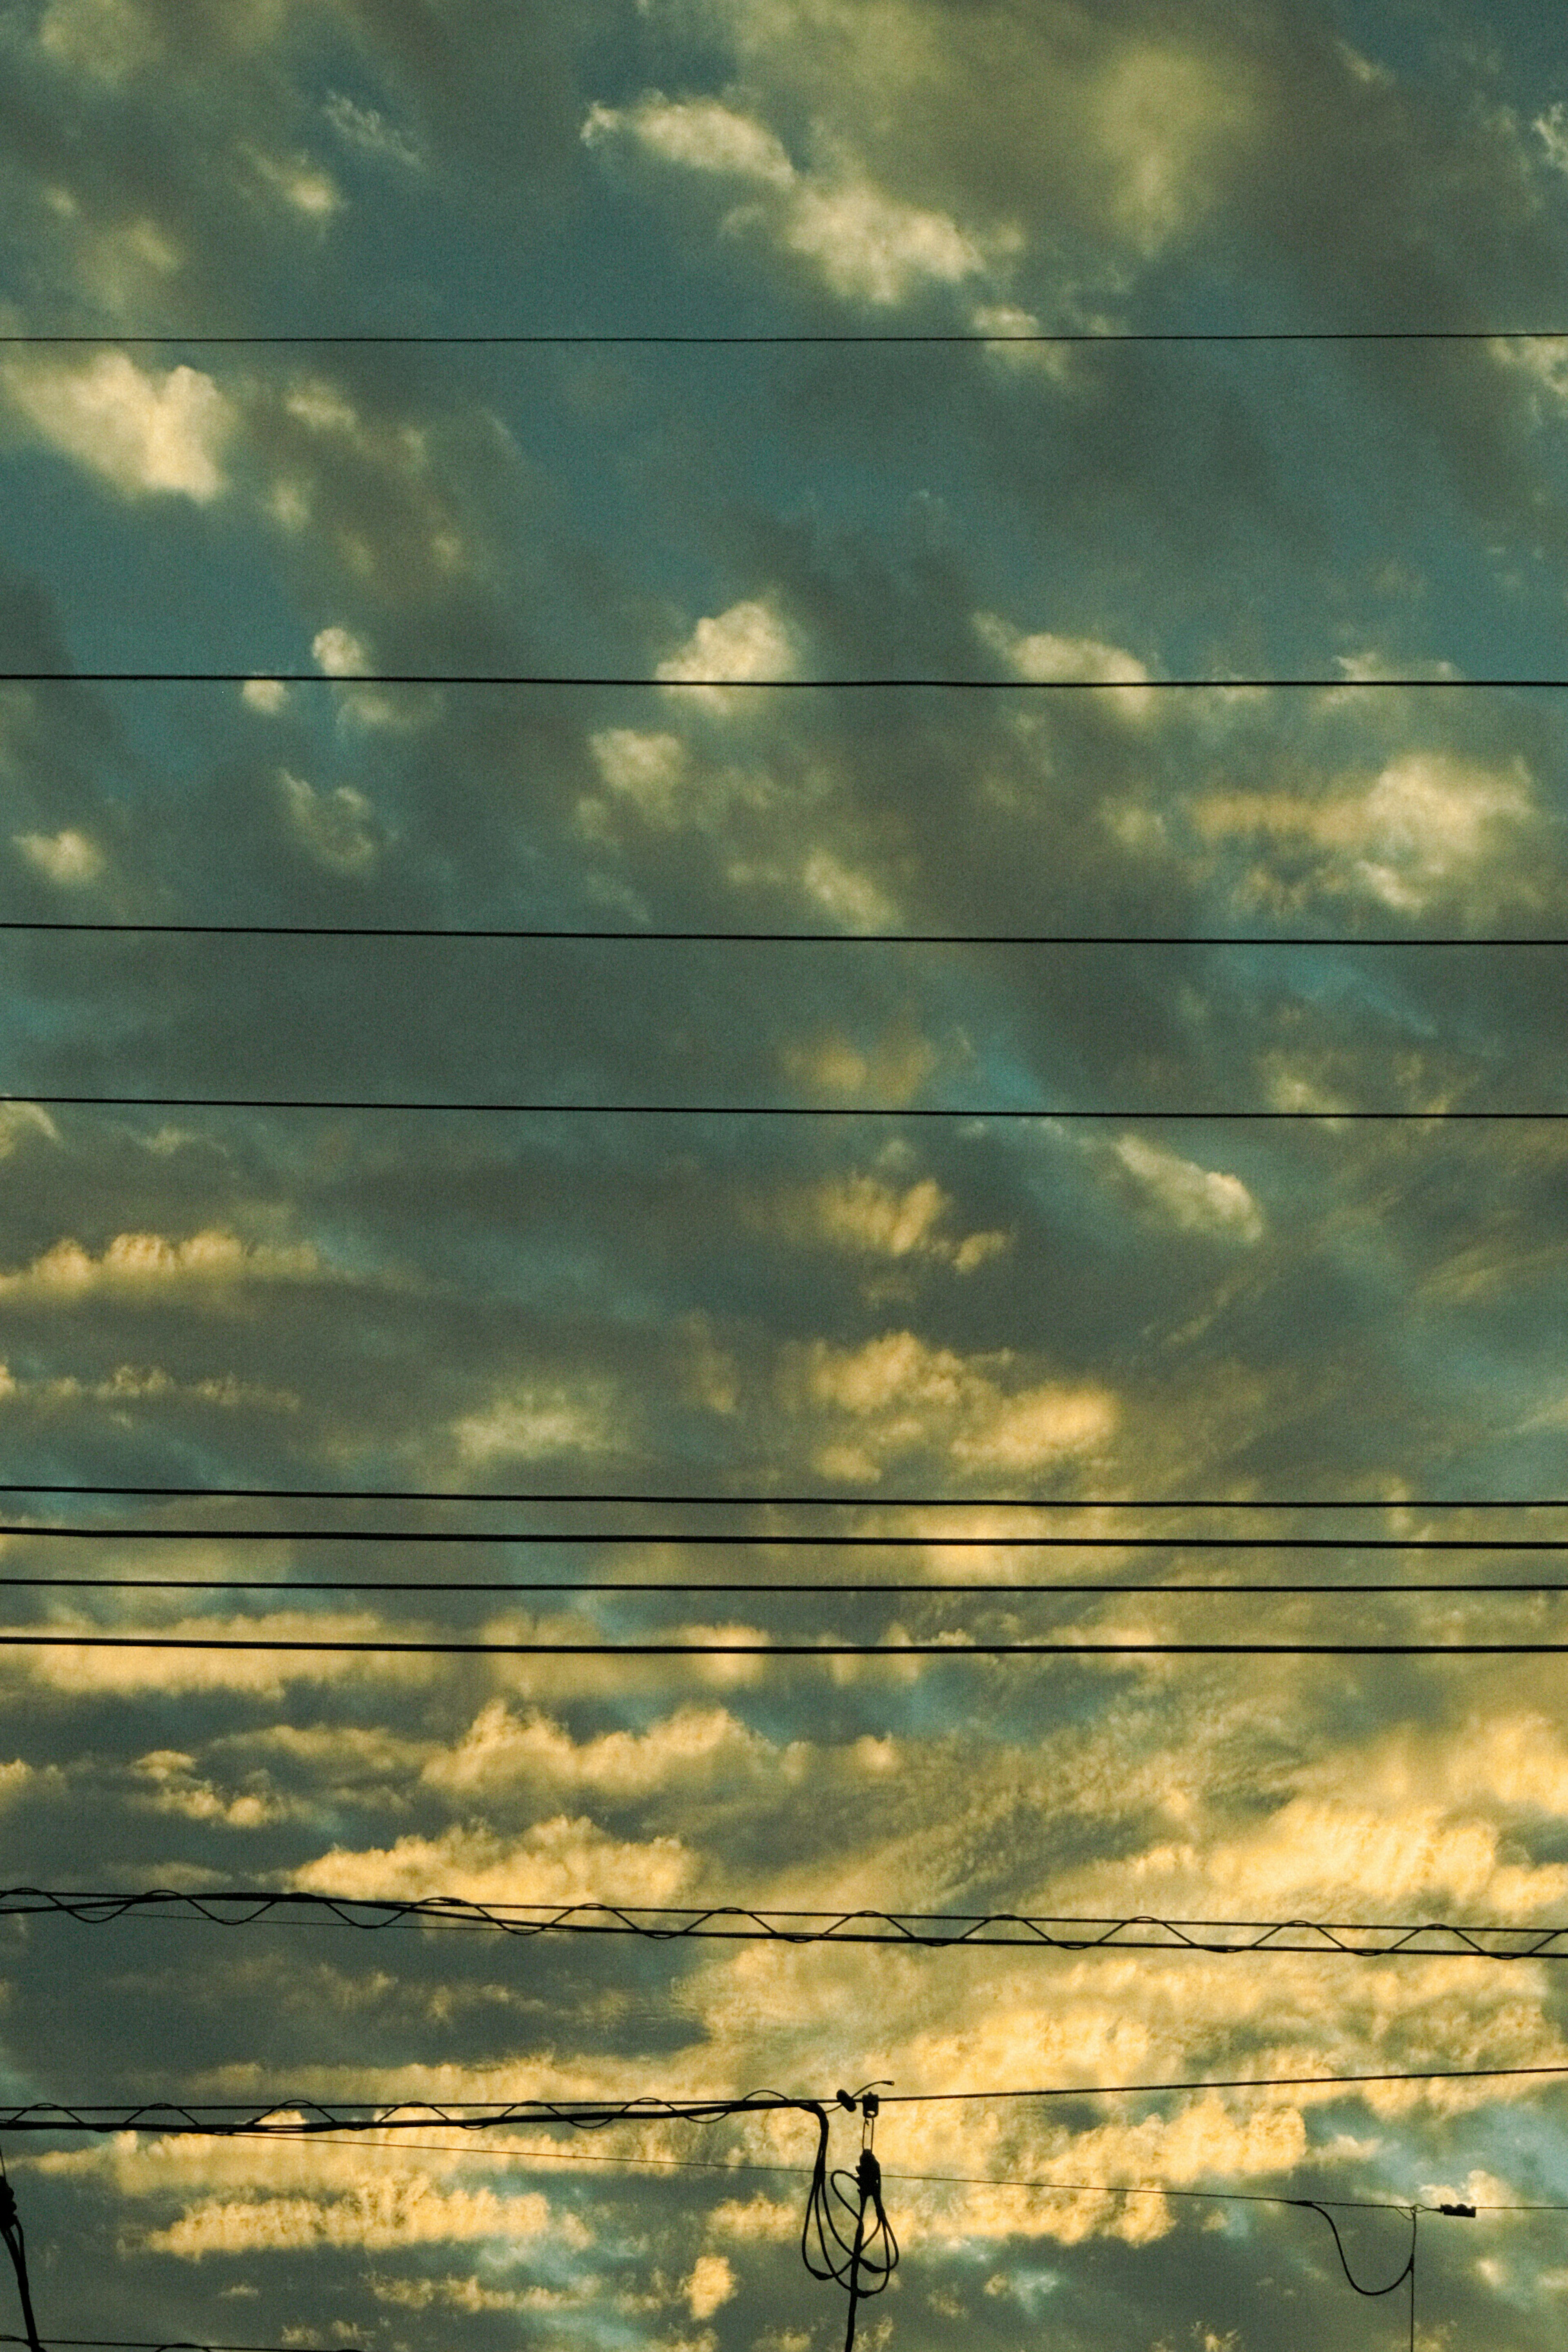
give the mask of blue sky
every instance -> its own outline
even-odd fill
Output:
[[[1201,1549],[1202,1536],[1564,1537],[1564,1477],[1563,697],[1378,680],[1564,677],[1567,341],[1502,334],[1568,326],[1568,78],[1534,11],[1411,0],[10,0],[0,44],[0,1454],[6,1479],[160,1486],[837,1497],[821,1510],[685,1509],[26,1498],[19,1518],[125,1532],[4,1538],[7,1575],[205,1576],[205,1594],[15,1587],[12,1629],[407,1639],[1551,1641],[1552,1596],[1134,1596],[1129,1582],[1552,1577],[1554,1555]],[[1552,1658],[841,1659],[298,1655],[14,1648],[0,1654],[5,1884],[528,1900],[1550,1925],[1568,1900],[1568,1744]],[[1552,2083],[1095,2097],[1120,2081],[1568,2063],[1551,1964],[631,1946],[9,1920],[0,1935],[0,2078],[13,2098],[580,2098],[1082,2085],[1082,2100],[890,2108],[878,2135],[905,2264],[862,2340],[1241,2352],[1392,2338],[1404,2305],[1354,2303],[1316,2218],[1279,2206],[1116,2195],[1126,2186],[1498,2209],[1423,2228],[1417,2340],[1527,2352],[1561,2334],[1565,2216],[1568,2161]],[[11,2142],[44,2334],[247,2344],[802,2352],[840,2340],[843,2306],[796,2258],[803,2182],[798,2126],[639,2126],[567,2153],[549,2134],[328,2145]],[[746,1581],[745,1595],[346,1593],[324,1579]],[[127,935],[110,922],[604,929],[606,940]],[[967,338],[736,345],[333,343],[310,337],[508,333]],[[1140,331],[1465,330],[1467,341],[1154,343]],[[67,1096],[314,1097],[316,1111],[68,1107]],[[1405,2221],[1368,2210],[1349,2224],[1361,2273],[1397,2269]],[[16,672],[235,671],[228,684],[22,683]],[[547,1113],[348,1112],[342,1100],[543,1102]],[[382,686],[483,671],[640,684]],[[829,1600],[770,1588],[848,1576],[916,1590]],[[1001,1539],[1051,1532],[1125,1543],[1032,1555]],[[770,681],[992,680],[985,693]],[[1104,1592],[926,1591],[1058,1580]]]

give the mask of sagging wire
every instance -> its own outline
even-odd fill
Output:
[[[28,2352],[42,2352],[31,2300],[24,2235],[14,2192],[5,2168],[4,2156],[0,2152],[0,2231],[15,2271]]]
[[[825,2110],[819,2116],[819,2139],[801,2238],[801,2258],[811,2276],[845,2286],[849,2296],[845,2352],[853,2352],[859,2302],[885,2291],[899,2260],[899,2248],[883,2201],[880,2165],[873,2145],[883,2084],[864,2086],[854,2095],[840,2090],[836,2096],[841,2108],[862,2116],[862,2143],[854,2172],[828,2169],[829,2126]]]
[[[1369,2299],[1379,2299],[1396,2292],[1402,2285],[1408,2284],[1408,2352],[1415,2352],[1416,2284],[1419,2206],[1413,2205],[1407,2209],[1410,2224],[1410,2243],[1405,2263],[1396,2276],[1383,2286],[1370,2286],[1358,2280],[1351,2269],[1337,2224],[1327,2207],[1311,2200],[1289,2200],[1302,2209],[1315,2211],[1328,2223],[1346,2281],[1357,2294]],[[1464,2215],[1467,2209],[1458,2206],[1437,2210]]]

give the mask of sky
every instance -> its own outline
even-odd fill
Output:
[[[1402,1584],[1555,1580],[1557,1555],[1406,1549],[1430,1539],[1568,1539],[1568,1102],[1562,1054],[1568,700],[1473,681],[1568,677],[1568,69],[1544,12],[1497,0],[0,0],[0,1442],[5,1577],[13,1633],[695,1646],[640,1657],[0,1645],[0,1881],[7,1886],[1133,1918],[1552,1925],[1568,1916],[1568,1735],[1555,1657],[973,1654],[996,1643],[1543,1643],[1568,1636],[1552,1593],[1401,1593]],[[862,2346],[1265,2352],[1406,2343],[1406,2300],[1358,2301],[1311,2200],[1335,2200],[1358,2279],[1396,2275],[1416,2203],[1482,2209],[1420,2222],[1415,2343],[1522,2352],[1560,2341],[1568,2287],[1568,2016],[1551,1961],[809,1947],[0,1916],[0,2103],[718,2099],[894,2084],[875,2139],[904,2261]],[[800,2116],[291,2141],[4,2136],[44,2336],[404,2352],[826,2352],[846,2304],[799,2261],[813,2127]],[[1559,2065],[1550,2077],[1112,2095],[1112,2084]],[[1222,1582],[1394,1585],[1373,1594],[1128,1592]],[[314,933],[111,930],[109,925],[316,926]],[[700,1654],[881,1643],[893,1657]],[[461,1592],[474,1580],[632,1590]]]

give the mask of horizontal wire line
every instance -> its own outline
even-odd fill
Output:
[[[1146,1124],[1198,1122],[1327,1123],[1555,1123],[1568,1120],[1568,1108],[1281,1109],[1217,1106],[1175,1108],[1144,1107],[1055,1108],[975,1105],[950,1107],[862,1104],[785,1104],[457,1100],[422,1098],[350,1098],[86,1094],[34,1091],[0,1093],[0,1105],[26,1104],[47,1108],[451,1115],[480,1114],[538,1117],[622,1117],[747,1119],[862,1118],[1003,1122]]]
[[[1134,1582],[910,1581],[871,1582],[595,1580],[266,1580],[235,1576],[192,1578],[44,1575],[0,1575],[0,1590],[269,1591],[299,1597],[319,1592],[369,1592],[432,1595],[449,1593],[612,1593],[696,1596],[717,1594],[853,1596],[1122,1596],[1242,1595],[1256,1596],[1562,1594],[1568,1591],[1568,1582],[1545,1580],[1348,1581],[1283,1581],[1189,1584]]]
[[[770,677],[665,677],[642,673],[514,672],[374,672],[231,669],[81,669],[71,671],[0,670],[0,684],[267,684],[271,685],[608,688],[762,692],[925,688],[975,692],[1105,693],[1299,689],[1363,692],[1397,689],[1559,691],[1568,688],[1568,676],[1389,675],[1350,677],[1318,674],[1224,676],[1193,675],[1122,679],[1100,677],[1001,677],[897,674]]]
[[[1568,2063],[1482,2068],[1415,2070],[1404,2072],[1209,2079],[1071,2086],[907,2094],[888,2091],[881,2094],[881,2105],[922,2105],[1039,2099],[1082,2098],[1213,2090],[1243,2090],[1535,2077],[1560,2078],[1568,2075]]]
[[[613,1643],[533,1642],[119,1634],[0,1630],[0,1649],[53,1648],[127,1651],[572,1657],[700,1657],[818,1658],[853,1657],[967,1659],[1008,1656],[1367,1656],[1439,1657],[1568,1655],[1568,1642],[1418,1643],[1196,1642],[1094,1642],[779,1643],[624,1641]]]
[[[564,347],[583,345],[668,347],[936,345],[1260,344],[1539,341],[1568,341],[1568,328],[1340,329],[1214,330],[1036,330],[997,333],[976,331],[290,331],[282,333],[23,331],[0,334],[0,345],[74,345],[222,347],[285,347],[368,346],[465,348]]]
[[[1019,1536],[999,1535],[756,1533],[691,1531],[679,1534],[601,1531],[443,1531],[351,1528],[224,1528],[40,1525],[0,1521],[0,1537],[65,1540],[318,1542],[481,1545],[507,1543],[580,1548],[602,1544],[690,1549],[740,1546],[762,1549],[1012,1550],[1197,1550],[1536,1553],[1568,1553],[1568,1538],[1425,1537],[1061,1534]],[[5,1581],[69,1580],[0,1578]],[[965,1583],[953,1590],[981,1590]],[[937,1589],[925,1583],[908,1589]]]
[[[133,1894],[62,1892],[23,1886],[0,1890],[0,1916],[64,1916],[81,1926],[112,1926],[133,1915],[170,1925],[211,1925],[225,1928],[272,1923],[275,1912],[289,1914],[282,1925],[337,1925],[360,1932],[494,1932],[528,1938],[543,1934],[621,1935],[655,1942],[720,1940],[946,1948],[966,1947],[1040,1948],[1078,1951],[1143,1949],[1215,1956],[1323,1955],[1357,1958],[1438,1958],[1568,1960],[1568,1927],[1424,1923],[1271,1922],[1166,1918],[1146,1914],[1114,1916],[807,1910],[728,1906],[689,1907],[580,1903],[486,1905],[457,1897],[381,1898],[294,1891],[209,1892],[198,1895],[157,1888]]]
[[[605,1490],[500,1490],[397,1487],[304,1487],[123,1484],[0,1480],[0,1494],[37,1494],[177,1499],[256,1499],[465,1503],[620,1505],[628,1507],[767,1508],[1114,1510],[1197,1509],[1303,1510],[1568,1509],[1568,1496],[1381,1497],[996,1496],[656,1493]]]
[[[471,2130],[552,2124],[594,2130],[629,2123],[668,2121],[714,2122],[757,2115],[795,2113],[817,2115],[838,2105],[831,2094],[825,2098],[750,2095],[744,2098],[690,2101],[638,2100],[633,2102],[517,2101],[507,2105],[407,2102],[361,2116],[348,2111],[371,2104],[284,2098],[249,2105],[143,2102],[129,2107],[95,2103],[35,2103],[0,2109],[0,2132],[112,2132],[143,2130],[167,2136],[301,2137],[326,2131],[389,2131],[438,2126]],[[882,2106],[1080,2099],[1219,2090],[1328,2089],[1406,2083],[1564,2078],[1568,2063],[1225,2078],[940,2092],[880,2092]]]
[[[68,920],[55,919],[0,918],[0,933],[343,939],[593,943],[901,945],[952,947],[1151,947],[1335,949],[1568,948],[1568,934],[1480,934],[1383,935],[1149,933],[1000,933],[620,929],[523,926],[365,925],[166,920]]]

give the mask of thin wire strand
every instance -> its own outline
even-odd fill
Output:
[[[580,928],[536,926],[356,925],[246,921],[224,923],[193,920],[115,920],[0,918],[0,932],[100,935],[292,938],[595,943],[892,945],[950,947],[1150,948],[1266,948],[1320,949],[1568,947],[1568,934],[1392,934],[996,933]]]
[[[737,1657],[826,1659],[843,1657],[963,1660],[1016,1656],[1093,1657],[1220,1656],[1340,1657],[1509,1657],[1568,1655],[1568,1642],[1331,1643],[1287,1642],[987,1642],[969,1640],[883,1643],[812,1642],[528,1642],[138,1634],[0,1630],[0,1649],[26,1649],[457,1656],[574,1657]]]
[[[1208,1583],[982,1581],[813,1582],[801,1580],[476,1580],[257,1579],[235,1575],[210,1578],[0,1575],[0,1590],[254,1591],[298,1596],[340,1592],[430,1595],[480,1593],[618,1593],[693,1597],[706,1594],[851,1597],[948,1597],[1291,1596],[1559,1595],[1568,1591],[1568,1582],[1538,1580],[1234,1581]],[[244,1535],[211,1537],[213,1541],[248,1540]]]
[[[1035,1534],[1030,1536],[881,1533],[838,1535],[801,1532],[538,1530],[444,1530],[298,1528],[293,1528],[42,1525],[19,1520],[0,1522],[0,1537],[42,1540],[325,1542],[474,1546],[497,1544],[579,1548],[601,1545],[705,1549],[729,1546],[778,1549],[810,1549],[828,1550],[939,1549],[956,1551],[1197,1550],[1553,1554],[1568,1551],[1568,1538],[1320,1536]],[[0,1582],[68,1580],[0,1579]],[[985,1590],[967,1583],[954,1590]],[[908,1590],[936,1590],[924,1583]]]
[[[681,1507],[980,1510],[1002,1509],[1054,1510],[1509,1510],[1568,1509],[1568,1496],[1388,1497],[998,1496],[745,1493],[446,1489],[422,1487],[312,1487],[123,1484],[0,1480],[0,1494],[59,1495],[176,1499],[329,1500],[345,1502],[412,1501],[454,1504],[603,1505]]]
[[[1568,329],[1548,328],[1263,329],[1214,330],[1124,329],[985,331],[292,331],[277,333],[69,331],[17,331],[0,334],[0,345],[219,348],[369,346],[448,348],[507,348],[589,346],[717,347],[911,345],[1008,346],[1270,344],[1533,342],[1568,341]]]
[[[1291,1109],[1227,1106],[1168,1108],[1142,1106],[1086,1108],[1019,1108],[996,1105],[921,1106],[856,1104],[789,1104],[459,1100],[401,1097],[364,1098],[91,1094],[30,1091],[0,1093],[0,1105],[101,1108],[243,1111],[715,1118],[721,1119],[896,1119],[1060,1124],[1282,1123],[1553,1124],[1568,1120],[1568,1108]]]
[[[1081,694],[1271,690],[1327,690],[1334,692],[1496,690],[1561,691],[1568,688],[1568,676],[1424,674],[1359,677],[1323,674],[1148,677],[1133,680],[1099,677],[1017,677],[913,675],[782,677],[662,677],[656,674],[543,672],[406,672],[248,669],[81,669],[71,671],[3,670],[0,684],[245,685],[255,682],[280,685],[539,688],[590,688],[745,692],[873,691],[909,689],[991,693]]]

